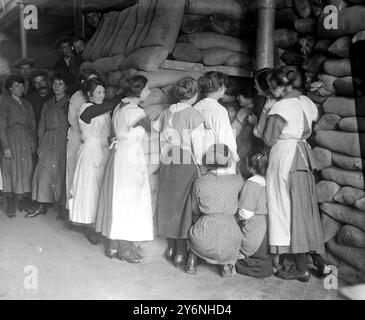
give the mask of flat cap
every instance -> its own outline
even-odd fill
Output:
[[[69,42],[71,45],[73,41],[73,37],[69,36],[63,36],[59,38],[55,41],[55,42],[53,46],[54,49],[59,49],[59,48],[62,43]]]
[[[49,77],[49,73],[45,70],[37,69],[35,70],[30,73],[29,80],[31,81],[37,77],[42,76],[47,78]]]
[[[17,60],[16,60],[13,65],[14,68],[19,68],[20,66],[28,64],[28,66],[29,64],[32,68],[34,64],[34,59],[28,58],[21,58]]]
[[[99,7],[93,4],[86,4],[83,9],[83,13],[86,14],[93,12],[100,12],[102,9]]]

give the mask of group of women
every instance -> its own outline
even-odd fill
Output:
[[[254,134],[263,140],[267,147],[254,149],[243,159],[238,156],[236,139],[227,110],[218,102],[226,95],[226,76],[219,72],[208,72],[197,81],[192,78],[181,79],[174,85],[173,92],[177,102],[162,113],[152,126],[145,111],[140,106],[149,96],[148,80],[144,76],[125,74],[120,83],[121,95],[105,103],[105,86],[96,73],[91,72],[83,78],[82,89],[70,98],[66,95],[67,81],[61,74],[56,74],[52,83],[55,97],[44,104],[39,129],[38,159],[33,174],[32,155],[36,150],[34,116],[29,105],[21,98],[22,80],[10,76],[6,85],[12,95],[0,101],[0,137],[3,150],[2,173],[6,194],[30,197],[39,204],[26,215],[32,217],[46,213],[48,203],[68,204],[70,222],[83,226],[90,243],[98,244],[101,234],[108,239],[106,256],[134,263],[142,262],[144,256],[136,242],[153,240],[154,234],[152,203],[147,161],[143,145],[149,131],[159,132],[161,166],[157,208],[157,234],[167,239],[166,258],[189,273],[196,273],[199,260],[218,265],[223,278],[238,272],[259,277],[270,276],[273,271],[273,255],[292,255],[295,261],[295,269],[277,271],[278,276],[285,279],[310,280],[306,254],[310,252],[316,265],[324,273],[324,265],[320,257],[324,250],[323,238],[315,194],[313,173],[315,166],[307,139],[311,133],[312,124],[317,118],[317,109],[314,103],[297,89],[298,74],[280,66],[279,68],[261,70],[256,77],[257,90],[269,97],[260,117],[250,115],[246,120],[255,127]],[[250,173],[250,178],[245,182],[240,171],[242,167]],[[241,95],[237,101],[245,101]]]

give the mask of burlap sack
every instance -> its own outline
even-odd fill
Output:
[[[332,239],[327,244],[328,249],[337,257],[342,260],[346,263],[352,266],[358,270],[365,270],[365,250],[358,248],[354,248],[346,246],[342,246],[338,244]]]
[[[333,199],[337,202],[346,205],[354,206],[355,202],[360,199],[364,197],[365,197],[365,191],[357,188],[351,187],[343,187],[334,195]]]
[[[325,168],[329,167],[333,165],[332,158],[332,152],[327,149],[319,147],[315,147],[313,150],[313,154],[318,170],[321,170]]]
[[[360,134],[352,133],[337,131],[317,131],[315,134],[315,140],[320,147],[326,148],[330,150],[354,157],[361,157],[361,155],[365,153],[365,134]]]
[[[341,228],[337,235],[337,243],[341,245],[352,247],[363,248],[365,248],[365,232],[358,228],[350,225],[346,225]]]
[[[336,237],[339,231],[343,225],[342,223],[334,219],[328,215],[324,213],[321,213],[321,220],[323,232],[324,240],[325,243]]]
[[[334,219],[345,224],[349,224],[361,229],[361,230],[365,231],[365,213],[357,209],[351,208],[351,207],[340,204],[329,203],[320,204],[320,210]]]
[[[323,203],[334,202],[334,196],[341,188],[339,185],[332,181],[330,181],[322,180],[316,184],[316,191],[317,199],[318,203]]]
[[[324,131],[335,130],[339,127],[338,126],[339,121],[340,123],[341,117],[335,114],[327,113],[328,114],[324,114],[315,125],[314,127],[314,131],[319,131],[323,130]]]

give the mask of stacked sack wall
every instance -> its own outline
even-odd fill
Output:
[[[81,65],[81,69],[92,68],[101,74],[107,84],[106,97],[111,98],[120,92],[120,82],[123,74],[126,70],[130,74],[140,74],[146,76],[152,93],[146,102],[141,105],[152,120],[156,120],[163,110],[167,108],[176,101],[172,93],[172,86],[180,79],[184,77],[192,77],[196,80],[208,70],[218,70],[224,71],[226,67],[235,70],[244,70],[248,76],[253,67],[253,51],[248,41],[240,39],[248,33],[248,0],[141,0],[135,5],[120,12],[112,12],[105,14],[97,30],[86,46],[83,55],[85,62]],[[145,144],[145,152],[148,159],[148,165],[154,212],[156,207],[159,179],[159,142],[158,137],[150,135]],[[240,77],[230,77],[229,82],[228,94],[242,84]],[[236,105],[236,109],[240,109],[234,96],[227,96],[226,103]]]
[[[365,112],[356,109],[349,49],[354,41],[365,39],[365,1],[343,0],[307,1],[278,1],[275,37],[275,45],[281,64],[297,66],[304,72],[307,94],[318,105],[320,117],[314,128],[311,144],[320,170],[320,179],[316,186],[326,245],[326,262],[336,266],[339,278],[351,283],[365,282],[365,198],[363,168],[365,153]],[[332,29],[325,28],[329,15],[324,12],[329,4],[337,8],[338,28]]]

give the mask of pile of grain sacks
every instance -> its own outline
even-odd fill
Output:
[[[154,120],[170,105],[176,102],[172,92],[172,88],[176,81],[187,76],[197,79],[210,67],[214,70],[220,67],[252,70],[252,54],[247,41],[242,41],[241,37],[249,25],[244,21],[248,14],[248,1],[221,0],[142,0],[135,5],[120,12],[111,12],[104,15],[103,19],[95,33],[88,43],[83,54],[84,62],[80,69],[91,68],[99,72],[105,80],[107,87],[106,94],[107,98],[112,98],[119,92],[120,82],[123,74],[127,69],[130,74],[139,74],[147,76],[152,94],[142,106],[150,118]],[[159,179],[159,170],[160,164],[155,161],[159,159],[159,144],[158,137],[150,135],[144,148],[148,159],[148,166],[154,211],[156,207]],[[231,83],[237,86],[237,81],[231,81]]]
[[[277,0],[275,43],[281,64],[286,65],[295,65],[303,70],[309,97],[317,104],[321,116],[314,128],[314,132],[311,142],[314,147],[313,151],[320,168],[320,180],[316,187],[326,243],[326,259],[328,263],[337,266],[338,277],[350,283],[365,282],[365,189],[363,173],[365,154],[365,111],[356,107],[355,101],[349,48],[352,43],[365,38],[365,0],[328,0],[324,1],[314,0],[295,1],[291,0]],[[329,11],[334,5],[338,12]],[[332,13],[332,21],[328,15]],[[331,24],[334,29],[328,28]]]

